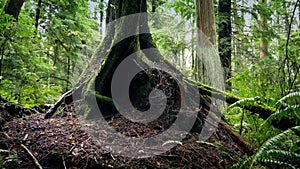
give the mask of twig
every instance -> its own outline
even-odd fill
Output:
[[[41,166],[36,158],[24,144],[21,144],[21,146],[25,151],[26,149],[26,151],[32,158],[35,164],[39,169],[43,169],[42,166]]]
[[[23,139],[24,143],[26,141],[29,135],[27,134],[26,134]]]
[[[3,132],[4,136],[9,140],[13,140],[12,139],[6,132]]]
[[[62,156],[63,163],[64,169],[67,169],[66,164],[64,158],[64,156]]]

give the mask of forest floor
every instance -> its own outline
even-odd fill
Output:
[[[0,109],[0,157],[3,161],[2,168],[16,168],[28,169],[37,168],[37,164],[35,164],[33,158],[30,153],[36,157],[38,163],[45,169],[53,169],[60,168],[64,169],[99,168],[192,168],[217,168],[221,169],[231,167],[243,157],[249,155],[249,151],[246,147],[242,139],[236,134],[226,125],[220,123],[208,140],[201,142],[198,141],[200,136],[196,133],[191,133],[182,141],[182,145],[177,143],[173,148],[160,155],[146,158],[129,158],[114,155],[98,144],[92,138],[82,127],[74,112],[74,105],[71,104],[62,109],[61,113],[56,115],[49,119],[44,119],[44,114],[40,113],[22,117],[23,118],[12,117],[8,111],[4,109]],[[141,131],[149,131],[151,135],[152,129],[140,129],[136,126],[129,123],[121,117],[117,117],[109,124],[117,131],[130,131],[137,134]],[[106,143],[109,147],[120,143],[113,140]],[[103,134],[105,131],[98,131]]]

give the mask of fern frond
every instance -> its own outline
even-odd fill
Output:
[[[279,109],[283,109],[288,107],[291,106],[283,101],[280,100],[276,101],[276,103],[274,105],[275,108],[279,110]]]
[[[293,164],[291,164],[277,160],[269,159],[264,159],[257,161],[262,164],[273,165],[280,166],[284,167],[282,166],[287,167],[293,169],[297,169],[297,167],[292,165]]]
[[[295,126],[297,127],[292,127],[292,128],[285,131],[271,138],[264,143],[260,148],[256,154],[255,153],[254,159],[259,159],[263,155],[265,150],[266,150],[274,145],[278,144],[276,143],[281,143],[280,141],[287,137],[295,134],[299,132],[300,132],[300,126]]]
[[[245,159],[246,160],[241,161],[234,166],[235,168],[244,169],[248,169],[251,163],[254,163],[254,156],[251,156]]]
[[[292,164],[278,160],[274,160],[274,157],[282,157],[286,158],[286,157],[300,160],[300,154],[283,150],[277,150],[271,149],[270,151],[270,148],[279,148],[275,145],[280,144],[281,144],[284,139],[290,136],[300,134],[300,126],[296,126],[281,133],[267,140],[259,149],[256,153],[256,154],[244,160],[237,164],[237,167],[242,168],[246,168],[250,166],[252,166],[256,164],[265,164],[272,165],[283,166],[291,168],[297,168]]]
[[[300,140],[297,141],[291,146],[289,151],[295,153],[293,152],[298,152],[296,151],[300,150]]]
[[[291,99],[297,97],[299,97],[300,99],[300,92],[294,92],[292,93],[291,93],[281,98],[279,101],[283,101],[283,102],[287,100],[287,99]]]
[[[247,106],[255,103],[258,99],[258,97],[254,97],[252,98],[248,98],[242,99],[230,105],[229,108],[237,107],[238,106],[242,106],[240,107],[244,106]]]
[[[265,126],[267,124],[271,124],[273,120],[278,119],[278,120],[282,118],[283,117],[288,117],[292,119],[293,119],[293,121],[297,124],[295,125],[300,125],[300,106],[296,105],[298,106],[289,106],[284,109],[285,110],[280,110],[268,117],[265,121],[261,126]]]
[[[264,152],[266,156],[274,158],[272,157],[280,157],[291,158],[298,159],[300,162],[300,154],[294,153],[289,151],[281,150],[267,150]]]

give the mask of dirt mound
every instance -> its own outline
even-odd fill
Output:
[[[0,156],[3,160],[3,168],[14,168],[31,169],[37,167],[29,153],[30,151],[42,167],[51,169],[56,168],[153,168],[228,168],[238,161],[241,157],[249,153],[243,141],[226,126],[220,122],[217,129],[213,133],[212,137],[204,142],[199,142],[199,135],[196,133],[191,133],[181,142],[169,143],[175,145],[172,149],[167,151],[160,155],[146,158],[127,158],[113,155],[103,147],[99,146],[93,138],[82,127],[74,114],[72,106],[64,107],[63,113],[57,115],[50,119],[44,119],[44,114],[35,114],[21,118],[7,118],[7,111],[3,110],[0,112],[1,116],[5,115],[6,119],[10,119],[1,124],[0,137],[0,149],[8,151],[0,152]],[[116,117],[110,124],[116,131],[134,133],[139,134],[139,131],[145,131],[145,128],[141,129],[136,126],[129,123],[122,117]],[[111,140],[110,142],[102,143],[111,146],[119,144],[116,140]],[[148,129],[150,135],[156,133],[151,133],[152,129]],[[98,131],[104,135],[106,131]],[[28,150],[24,150],[24,145]]]

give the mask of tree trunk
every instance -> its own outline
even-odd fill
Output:
[[[160,117],[174,120],[174,115],[178,113],[178,108],[183,105],[187,107],[195,103],[199,106],[199,99],[194,102],[189,102],[183,103],[178,85],[172,78],[177,79],[181,77],[171,77],[163,70],[156,68],[145,69],[144,66],[148,66],[148,62],[154,63],[167,69],[175,72],[181,75],[179,71],[167,61],[165,61],[153,41],[149,28],[148,23],[147,11],[146,0],[124,0],[122,1],[115,1],[113,5],[117,9],[110,14],[115,15],[116,23],[112,22],[112,25],[108,24],[110,27],[106,36],[102,44],[96,52],[91,61],[91,65],[82,76],[81,83],[86,83],[83,89],[83,95],[85,103],[84,118],[92,120],[101,116],[108,120],[120,112],[129,112],[122,109],[132,105],[129,109],[134,108],[140,111],[146,111],[151,108],[150,92],[157,89],[165,93],[167,106]],[[120,83],[117,88],[113,88],[113,79],[121,63],[129,58],[131,54],[136,54],[135,58],[129,61],[133,64],[126,67]],[[131,80],[130,73],[133,70],[138,70],[140,71],[130,83],[130,87],[127,91],[123,83],[127,80]],[[195,90],[185,94],[195,98],[196,85]],[[134,16],[134,22],[130,19],[126,20],[130,15],[140,13]],[[116,101],[113,92],[118,93],[118,97],[122,101]],[[129,104],[123,102],[129,94]],[[166,96],[165,90],[169,92],[170,96]],[[192,116],[197,116],[196,110]],[[171,124],[166,122],[163,126]],[[145,112],[143,116],[149,116]],[[125,36],[128,32],[130,37]],[[198,120],[197,126],[201,123]],[[98,70],[95,74],[93,70]],[[101,56],[104,56],[101,62]],[[199,107],[193,107],[196,109]],[[123,18],[123,16],[128,16]]]
[[[267,18],[266,14],[263,14],[265,13],[261,11],[260,14],[260,58],[263,58],[268,55],[268,47],[267,30]],[[262,6],[263,10],[267,8],[267,0],[262,0],[260,1]]]
[[[5,6],[5,10],[4,8],[5,13],[10,15],[14,17],[16,21],[18,21],[18,17],[22,7],[25,0],[8,0]]]
[[[219,3],[218,9],[219,15],[219,26],[218,33],[219,35],[218,40],[219,44],[218,45],[221,62],[224,69],[225,77],[225,81],[231,77],[231,54],[232,50],[231,45],[231,36],[232,31],[231,20],[231,0],[220,0]],[[227,83],[227,89],[229,89],[232,83],[228,82]]]
[[[35,28],[38,29],[40,16],[42,3],[42,0],[38,0],[38,3],[36,11],[36,18],[35,22],[36,20],[35,24]]]
[[[211,47],[212,46],[216,45],[216,35],[215,20],[214,7],[213,0],[196,0],[197,18],[197,28],[200,30],[197,32],[200,39],[199,38],[198,41],[200,47],[197,58],[198,65],[197,66],[198,72],[197,70],[199,81],[206,84],[210,84],[210,80],[207,73],[207,68],[205,64],[205,59],[209,59],[209,53],[208,49],[201,49],[202,46],[203,48],[203,44],[201,44],[201,41],[206,41],[202,39],[209,39],[207,40],[211,43]]]
[[[126,18],[125,20],[120,19],[121,21],[112,27],[108,28],[106,37],[105,37],[101,47],[97,51],[91,64],[98,66],[98,71],[97,75],[94,79],[89,81],[89,86],[94,86],[95,94],[98,106],[99,106],[100,110],[104,117],[110,117],[118,112],[113,105],[111,98],[112,97],[111,88],[112,80],[114,73],[121,62],[128,56],[134,53],[138,50],[138,26],[136,21],[136,25],[130,25],[133,23],[126,22]],[[125,0],[121,1],[117,0],[115,1],[109,1],[110,6],[114,6],[116,9],[109,7],[107,11],[107,23],[110,23],[112,20],[140,12],[141,6],[141,0]],[[134,32],[135,35],[127,38],[123,39],[123,32],[129,32],[127,31]],[[102,62],[97,59],[100,55],[104,55]],[[121,41],[113,45],[112,46],[112,41],[120,40]],[[86,72],[91,75],[93,70],[90,70]],[[107,54],[102,52],[108,50]]]
[[[216,45],[216,35],[215,20],[214,5],[213,0],[198,0],[196,1],[197,15],[197,26],[200,31],[202,31],[203,34],[208,37],[210,42],[214,45]]]

